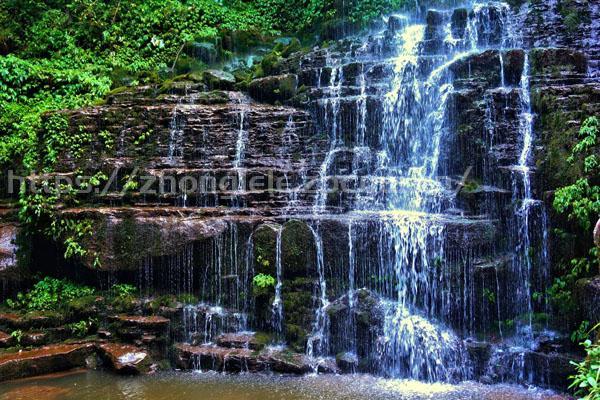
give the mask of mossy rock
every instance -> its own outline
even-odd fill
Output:
[[[531,65],[531,70],[533,75],[542,74],[547,74],[553,76],[559,76],[564,73],[572,73],[587,74],[587,57],[581,52],[569,49],[534,49],[530,51]]]
[[[307,271],[311,268],[315,261],[316,253],[315,241],[312,232],[306,222],[298,220],[290,220],[283,226],[282,237],[282,257],[283,273],[284,279],[290,279],[307,276]]]
[[[214,43],[206,42],[194,42],[187,42],[184,47],[183,52],[188,56],[198,60],[205,64],[211,64],[216,62],[218,55],[218,51]]]
[[[203,76],[204,82],[210,90],[232,90],[236,82],[235,77],[231,73],[219,70],[210,69],[203,72]]]
[[[293,74],[285,74],[287,75],[271,76],[265,78],[255,79],[249,84],[248,90],[251,96],[258,101],[270,103],[284,102],[293,98],[297,94],[298,80],[297,75]]]
[[[285,335],[286,341],[291,349],[296,352],[303,353],[305,350],[308,333],[305,329],[297,325],[291,324],[286,324],[286,333]]]
[[[253,238],[254,260],[256,274],[266,274],[275,277],[276,275],[276,264],[275,260],[276,256],[276,248],[277,230],[280,226],[263,224],[254,231]]]
[[[103,303],[102,298],[95,295],[91,295],[75,299],[71,301],[66,305],[70,319],[82,319],[89,316],[93,316],[97,314],[99,310],[99,308]]]
[[[205,69],[207,65],[201,61],[193,57],[188,56],[184,54],[177,59],[173,72],[173,73],[177,75],[185,74],[196,71],[201,71]]]
[[[262,59],[261,64],[262,72],[264,76],[275,75],[280,73],[282,69],[281,58],[277,52],[273,52],[268,54]]]

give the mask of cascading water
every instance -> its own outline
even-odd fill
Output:
[[[318,302],[315,308],[315,313],[312,333],[309,336],[307,342],[307,355],[313,359],[329,355],[329,320],[327,310],[329,303],[327,292],[327,284],[326,279],[322,238],[319,225],[315,227],[310,227],[312,233],[315,241],[316,253],[317,275],[317,285],[316,289],[318,294]],[[316,372],[317,363],[314,368]]]
[[[534,136],[529,84],[529,56],[526,51],[520,81],[516,83],[514,47],[522,47],[510,8],[504,3],[475,4],[464,16],[464,28],[458,27],[452,11],[436,11],[425,23],[415,17],[392,16],[385,32],[371,36],[345,53],[332,46],[324,51],[315,72],[313,114],[328,141],[294,172],[289,149],[298,138],[290,134],[298,131],[293,117],[281,121],[281,148],[286,158],[280,173],[284,182],[289,204],[265,224],[274,228],[273,269],[275,284],[263,304],[266,321],[256,325],[245,317],[252,314],[251,283],[254,275],[252,235],[239,238],[235,223],[196,253],[205,255],[203,260],[193,259],[204,271],[191,277],[202,294],[201,303],[184,307],[185,341],[212,344],[220,333],[269,328],[275,343],[282,346],[289,332],[305,330],[306,351],[316,372],[324,359],[343,353],[351,360],[368,360],[368,370],[386,376],[435,381],[455,381],[475,377],[464,339],[498,334],[491,325],[497,324],[501,339],[513,334],[500,323],[523,315],[529,320],[518,327],[519,346],[533,342],[532,316],[535,309],[533,276],[541,258],[548,258],[544,244],[541,256],[532,258],[530,248],[547,239],[543,221],[543,205],[535,199],[531,181]],[[507,207],[490,201],[479,215],[464,210],[448,172],[448,146],[457,131],[453,111],[457,94],[471,96],[470,66],[483,51],[495,72],[480,92],[484,145],[490,152],[505,139],[496,121],[512,117],[507,110],[518,93],[517,130],[517,154],[511,158],[513,165],[500,165],[489,156],[483,160],[484,178],[509,169],[510,183],[497,192],[511,194],[515,217],[499,228],[510,230],[509,249],[471,246],[469,241],[483,241]],[[307,223],[316,253],[306,267],[314,281],[312,314],[288,331],[288,322],[296,310],[283,309],[289,287],[287,277],[282,222],[297,216]],[[239,177],[236,196],[242,191],[245,154],[250,130],[244,98],[239,98],[236,116],[235,154],[231,165]],[[303,214],[300,205],[310,172],[318,174],[310,215]],[[501,262],[491,267],[480,259],[495,252],[508,258],[514,282],[503,282]],[[330,243],[341,243],[328,237],[331,219],[344,226],[347,241],[342,250],[328,248]],[[328,189],[333,177],[356,185],[356,193],[331,193]],[[524,368],[520,357],[512,358],[514,369]],[[501,186],[507,182],[487,181],[483,184]],[[496,302],[482,300],[481,290]],[[467,65],[461,78],[457,65]],[[493,268],[493,276],[481,271]],[[362,324],[373,323],[366,332]],[[513,289],[514,299],[507,295]]]
[[[283,333],[283,305],[281,293],[282,289],[282,235],[283,227],[276,227],[275,262],[276,275],[275,294],[272,306],[272,320],[273,328],[277,336],[278,340],[281,340]]]
[[[233,201],[236,206],[239,202],[238,196],[244,191],[245,185],[245,171],[242,167],[245,157],[246,143],[248,139],[248,135],[246,127],[247,101],[244,97],[239,97],[237,100],[240,108],[238,112],[238,124],[235,156],[232,164],[237,176],[237,181],[235,186],[233,189],[234,193],[234,197]]]
[[[377,345],[379,372],[391,376],[444,381],[469,378],[471,371],[462,339],[446,325],[452,321],[467,335],[474,333],[473,315],[475,310],[473,267],[466,254],[454,262],[445,253],[446,225],[462,222],[444,211],[455,208],[455,193],[440,175],[443,143],[448,141],[452,126],[448,108],[453,92],[453,66],[470,56],[491,48],[498,53],[500,90],[507,96],[512,92],[507,86],[504,52],[520,44],[511,9],[506,4],[493,2],[488,4],[476,4],[468,15],[463,33],[458,37],[449,13],[440,12],[444,37],[441,45],[435,47],[431,27],[396,16],[394,39],[398,45],[398,53],[394,58],[389,90],[383,96],[379,130],[370,125],[365,73],[370,59],[364,59],[356,78],[356,95],[353,100],[343,96],[344,56],[334,59],[327,53],[327,64],[331,69],[329,86],[322,89],[326,98],[317,102],[317,112],[329,135],[329,149],[320,168],[313,214],[317,220],[329,205],[327,181],[342,154],[349,150],[354,154],[353,169],[357,171],[364,145],[377,135],[378,148],[375,166],[365,178],[366,184],[356,196],[353,210],[379,215],[377,281],[389,279],[388,283],[374,285],[366,280],[364,284],[381,296],[384,318],[383,331]],[[519,121],[520,151],[514,175],[519,177],[514,195],[521,206],[515,224],[519,230],[516,241],[519,245],[512,268],[519,280],[515,284],[523,314],[532,315],[532,261],[528,256],[530,224],[528,206],[540,203],[532,199],[529,169],[533,139],[531,106],[529,98],[529,68],[526,54],[519,90],[521,102]],[[330,302],[326,294],[327,284],[320,271],[324,268],[322,234],[317,224],[313,230],[318,256],[317,266],[320,291],[315,311],[313,331],[308,341],[307,353],[312,356],[326,356],[329,343],[326,309]],[[347,296],[350,307],[354,307],[357,260],[367,257],[354,247],[356,237],[349,217]],[[348,132],[342,116],[344,101],[355,101],[355,132]],[[487,93],[486,120],[490,146],[494,145],[492,118],[494,103]],[[450,261],[462,266],[460,290],[455,293],[457,276],[439,269],[450,268]],[[497,270],[489,290],[501,295]],[[353,338],[344,343],[345,351],[354,352]],[[493,313],[499,322],[502,314],[499,302]],[[362,178],[353,170],[353,179]]]

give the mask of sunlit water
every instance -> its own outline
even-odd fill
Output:
[[[116,399],[163,400],[171,399],[202,400],[272,400],[280,399],[293,400],[313,399],[332,400],[368,399],[373,400],[382,399],[479,399],[560,399],[549,391],[531,390],[519,386],[498,385],[488,386],[470,382],[454,385],[437,383],[433,384],[403,380],[387,380],[365,375],[330,376],[326,375],[296,377],[256,374],[226,375],[215,373],[169,373],[140,377],[121,377],[98,371],[83,371],[29,380],[11,382],[0,385],[0,400],[34,399],[39,400],[77,399],[81,400]]]

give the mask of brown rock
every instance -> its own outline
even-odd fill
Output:
[[[15,353],[5,354],[0,356],[0,381],[34,376],[71,369],[79,367],[84,367],[86,358],[94,352],[94,344],[89,344],[56,345],[48,346],[29,351],[23,351]]]
[[[0,348],[4,348],[13,346],[15,342],[15,339],[10,335],[4,332],[0,331]]]
[[[254,334],[250,333],[229,333],[221,335],[217,339],[217,344],[222,347],[233,348],[243,348],[255,350],[259,350],[263,347],[256,339]]]
[[[170,323],[169,319],[159,316],[134,316],[120,315],[114,318],[125,326],[134,326],[139,327],[146,330],[159,330],[167,329]]]
[[[98,345],[99,354],[107,361],[108,361],[112,369],[119,374],[134,375],[147,372],[151,363],[149,355],[146,351],[135,346],[110,343]]]
[[[256,100],[270,103],[283,102],[288,100],[295,96],[298,85],[298,77],[294,74],[285,74],[287,75],[272,76],[253,80],[249,86],[249,93]]]
[[[44,344],[48,343],[48,334],[43,332],[29,332],[24,334],[21,340],[23,346],[40,346]]]
[[[177,366],[182,369],[200,369],[221,371],[234,372],[248,371],[253,372],[261,371],[266,369],[266,365],[249,349],[234,349],[208,345],[194,346],[184,344],[180,344],[175,346],[177,357]]]

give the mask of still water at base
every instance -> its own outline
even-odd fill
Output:
[[[174,399],[199,400],[300,400],[317,399],[321,400],[388,399],[416,399],[456,400],[460,399],[497,400],[535,399],[556,400],[564,398],[549,391],[506,385],[486,385],[470,382],[465,382],[457,385],[424,383],[416,381],[382,379],[366,375],[349,375],[341,376],[325,375],[296,377],[262,374],[227,375],[215,373],[169,373],[140,377],[121,377],[98,371],[81,371],[59,375],[0,384],[0,400],[16,400],[25,399],[48,400],[70,399],[87,400],[111,399],[160,400]]]

